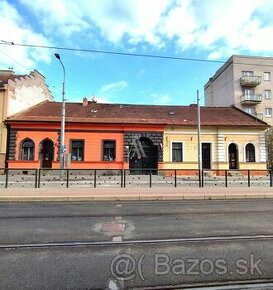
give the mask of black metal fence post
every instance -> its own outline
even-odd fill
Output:
[[[121,188],[123,188],[123,169],[120,170],[121,180]]]
[[[69,178],[70,170],[68,169],[66,169],[66,175],[67,173],[66,180],[66,188],[69,188]]]
[[[199,176],[199,186],[200,188],[202,184],[201,183],[201,170],[197,170],[200,172],[198,172]]]
[[[94,171],[94,188],[96,188],[96,180],[97,176],[96,178],[97,172],[96,168]]]
[[[41,170],[39,167],[38,172],[38,188],[40,188],[40,184],[41,174]]]
[[[201,187],[204,187],[204,170],[202,170],[201,179]]]
[[[270,187],[272,187],[273,185],[273,167],[270,171]]]
[[[250,170],[248,170],[248,186],[249,188],[251,184],[250,179]]]
[[[225,170],[225,187],[228,187],[228,179],[227,170]]]
[[[9,170],[7,167],[6,171],[6,175],[5,178],[6,176],[5,181],[5,188],[8,188],[8,184],[9,174]]]
[[[126,169],[124,169],[124,180],[123,178],[124,185],[124,189],[126,186]]]
[[[177,187],[177,170],[175,170],[175,187]]]
[[[37,185],[38,181],[38,169],[35,169],[35,185],[34,185],[36,189],[38,185],[38,183]]]
[[[150,169],[149,176],[150,176],[149,181],[150,181],[149,184],[150,182],[149,186],[152,187],[152,172]]]

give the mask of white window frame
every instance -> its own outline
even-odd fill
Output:
[[[265,117],[272,117],[272,108],[265,108]],[[271,110],[271,114],[267,114],[267,109]]]
[[[176,140],[172,140],[174,141],[170,141],[170,162],[175,163],[183,163],[184,161],[184,141]],[[173,145],[172,144],[175,143],[182,143],[182,162],[173,161],[172,154]]]
[[[271,99],[272,99],[272,91],[270,90],[264,90],[264,98],[268,100]],[[268,96],[266,92],[269,92],[269,96]]]
[[[258,155],[257,154],[257,149],[256,151],[257,147],[256,144],[252,142],[247,142],[249,143],[245,143],[244,146],[244,162],[247,163],[255,163],[259,160],[257,160]],[[254,146],[255,154],[255,162],[247,162],[246,159],[246,147],[248,144],[252,144]]]
[[[271,73],[269,72],[264,72],[264,81],[271,81]]]

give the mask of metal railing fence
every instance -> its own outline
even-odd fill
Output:
[[[273,186],[273,170],[209,170],[183,169],[91,169],[36,169],[20,168],[16,169],[0,168],[0,188],[25,187],[39,188],[50,187],[64,187],[68,188],[73,187],[119,187],[123,188],[128,187],[142,187],[167,186],[180,187],[184,186],[189,187],[197,187],[220,186],[226,187],[237,186],[245,186],[249,187],[254,186]]]

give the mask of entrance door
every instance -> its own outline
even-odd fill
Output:
[[[54,156],[54,145],[52,140],[48,139],[47,139],[42,142],[42,149],[41,153],[42,159],[42,168],[52,168],[52,163]]]
[[[134,174],[149,174],[149,171],[141,169],[157,169],[158,165],[158,150],[157,146],[154,146],[152,141],[149,138],[143,137],[135,141],[134,144],[131,145],[129,157],[129,168],[132,169],[140,169],[138,170],[132,170],[131,173]],[[153,170],[154,175],[155,174],[157,170]]]
[[[205,169],[211,169],[211,143],[202,143],[202,168]]]
[[[231,143],[228,148],[229,162],[229,169],[238,169],[238,154],[237,145],[233,143]]]

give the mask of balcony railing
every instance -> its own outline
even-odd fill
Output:
[[[262,100],[262,95],[260,94],[253,94],[253,95],[248,94],[246,95],[242,95],[240,99],[241,100],[241,104],[247,104],[245,105],[254,104],[254,105],[260,103]]]
[[[261,76],[243,76],[240,78],[240,82],[241,86],[251,87],[255,87],[261,83]]]

